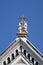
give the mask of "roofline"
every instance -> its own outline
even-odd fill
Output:
[[[26,42],[38,53],[43,59],[43,55],[40,51],[39,53],[39,50],[35,48],[37,47],[34,47],[30,41],[26,40]],[[5,53],[8,48],[9,50],[9,46],[10,48],[17,40],[16,39],[4,50],[0,55],[0,57]],[[21,39],[22,38],[18,38],[19,42]],[[23,39],[22,41],[24,42]]]
[[[35,47],[33,46],[35,45],[30,44],[31,42],[29,40],[29,43],[27,39],[27,43],[39,54],[42,58],[43,56],[43,54]]]
[[[5,53],[8,48],[9,50],[9,46],[10,48],[16,41],[16,39],[12,42],[11,43],[7,48],[6,47],[4,51],[2,51],[2,54],[1,52],[0,57]]]

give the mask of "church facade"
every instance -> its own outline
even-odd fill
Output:
[[[18,32],[17,33],[18,37],[14,40],[10,46],[6,49],[5,50],[0,56],[0,65],[43,65],[43,56],[32,44],[27,38],[28,34],[27,28],[27,24],[25,20],[25,17],[23,16],[20,17],[21,21],[19,23],[18,28]]]

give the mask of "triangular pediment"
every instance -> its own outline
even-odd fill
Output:
[[[4,53],[3,52],[0,58],[3,60],[3,63],[4,61],[7,61],[6,58],[11,57],[12,53],[14,54],[15,57],[16,57],[16,50],[18,50],[19,55],[21,54],[21,55],[24,55],[25,56],[24,54],[24,50],[26,50],[26,57],[28,59],[27,55],[28,56],[28,54],[30,54],[30,63],[33,57],[34,58],[34,63],[39,62],[39,63],[43,63],[43,56],[37,51],[37,49],[32,45],[30,41],[27,40],[26,38],[16,38],[16,40],[12,42],[12,44],[4,51]],[[25,64],[25,62],[23,61],[23,59],[21,60],[21,57],[20,60],[17,63],[20,63],[20,62]],[[22,52],[21,53],[20,46],[22,46]],[[5,58],[5,59],[4,58]],[[4,59],[4,60],[3,59]],[[16,61],[16,60],[15,61]],[[14,64],[13,64],[14,65]]]
[[[26,45],[24,46],[28,45],[26,46],[34,52],[32,53],[38,54],[36,55],[40,55],[40,57],[43,57],[43,55],[34,47],[30,41],[25,38],[16,38],[16,40],[11,43],[4,51],[4,53],[3,51],[0,55],[1,56],[7,52],[9,52],[7,51],[14,48],[12,47],[18,47],[15,45],[23,45],[21,46]]]

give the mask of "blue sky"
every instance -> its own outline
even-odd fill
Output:
[[[24,14],[27,18],[28,30],[28,41],[29,39],[31,43],[32,42],[33,45],[42,53],[43,53],[43,0],[0,0],[0,53],[5,50],[6,46],[7,48],[9,44],[14,40],[16,40],[14,39],[18,36],[16,34],[18,30],[18,23],[20,22],[19,17],[20,16]]]

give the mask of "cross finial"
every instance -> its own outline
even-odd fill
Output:
[[[23,15],[21,16],[20,17],[21,21],[19,22],[18,31],[17,35],[20,37],[27,37],[28,32],[27,31],[27,24],[25,20],[27,18]]]
[[[23,15],[21,16],[20,17],[21,20],[25,20],[27,18]]]

